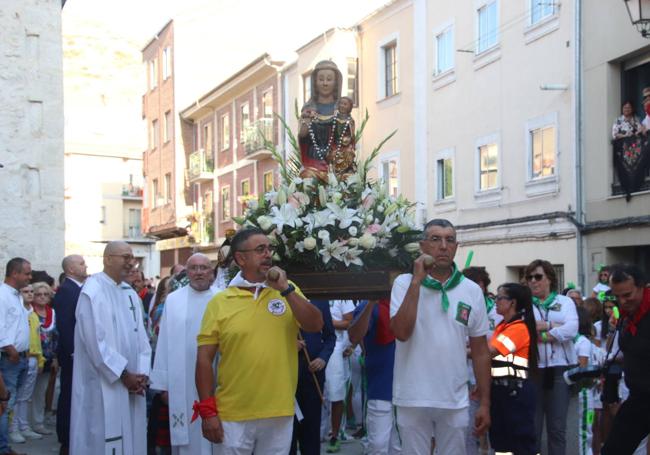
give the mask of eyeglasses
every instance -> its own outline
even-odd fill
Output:
[[[532,275],[527,275],[526,278],[527,281],[540,281],[545,278],[545,275],[543,274],[530,274]]]
[[[121,255],[117,254],[109,254],[109,256],[117,257],[121,257],[125,262],[130,262],[135,260],[135,258],[133,255],[129,254],[125,254]]]
[[[22,292],[20,293],[26,294],[30,294],[34,292],[33,290],[24,290],[19,292]]]
[[[212,268],[211,266],[203,265],[193,265],[186,268],[190,271],[205,271],[212,270]]]
[[[36,297],[40,297],[49,296],[49,293],[34,293],[35,298]]]
[[[421,239],[424,242],[429,242],[436,245],[441,244],[443,240],[448,244],[453,245],[457,243],[457,239],[456,238],[452,236],[445,237],[435,236],[431,236],[433,237]]]
[[[495,301],[508,300],[513,300],[513,299],[507,296],[499,295],[495,297]]]
[[[239,250],[239,252],[254,252],[258,254],[258,255],[262,255],[266,253],[267,252],[271,255],[275,253],[277,249],[276,246],[272,245],[260,245],[256,247],[251,249],[247,249]]]

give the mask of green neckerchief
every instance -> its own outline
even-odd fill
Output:
[[[555,292],[551,292],[549,296],[542,302],[539,298],[535,297],[533,297],[533,302],[538,308],[540,307],[547,311],[548,311],[551,306],[557,295],[557,293]]]
[[[442,308],[444,312],[447,312],[449,307],[449,300],[446,291],[453,289],[463,280],[464,276],[458,269],[453,262],[452,273],[449,279],[443,284],[428,275],[426,277],[422,282],[421,285],[434,290],[441,291],[442,295]]]
[[[491,298],[489,296],[485,296],[485,302],[488,315],[494,307],[495,305],[495,301]]]

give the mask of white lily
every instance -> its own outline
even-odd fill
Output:
[[[328,225],[334,225],[334,221],[332,218],[332,212],[327,208],[326,208],[317,212],[310,213],[301,219],[306,223],[306,229],[309,234],[315,229],[327,226]]]
[[[355,264],[363,267],[363,262],[359,255],[363,252],[357,248],[348,248],[345,252],[343,256],[343,261],[347,267],[351,264]]]
[[[328,203],[327,206],[335,216],[339,223],[339,227],[342,229],[347,229],[354,222],[360,223],[363,221],[356,215],[358,210],[344,207],[340,207],[334,203]]]
[[[295,227],[296,221],[298,218],[298,213],[294,206],[285,203],[279,208],[275,206],[271,208],[271,215],[272,223],[276,225],[276,230],[279,234],[282,232],[284,225]]]
[[[323,242],[323,249],[319,250],[319,253],[321,256],[324,264],[326,264],[333,258],[339,261],[343,261],[343,257],[349,248],[345,246],[338,240],[330,243],[329,239],[325,239]]]

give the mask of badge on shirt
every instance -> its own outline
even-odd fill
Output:
[[[496,327],[495,319],[489,318],[489,330],[494,331]]]
[[[552,311],[561,311],[562,304],[560,303],[556,303],[549,308]]]
[[[463,302],[459,302],[457,306],[456,316],[455,319],[459,322],[466,326],[468,325],[470,315],[471,311],[471,306]]]
[[[269,312],[276,316],[280,316],[286,312],[286,306],[283,300],[278,299],[274,299],[270,301],[269,302],[267,307]]]

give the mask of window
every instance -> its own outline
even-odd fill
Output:
[[[221,217],[222,221],[228,221],[231,215],[230,196],[230,187],[226,186],[221,189]]]
[[[248,103],[243,103],[240,108],[240,125],[241,129],[240,134],[240,142],[244,142],[246,130],[249,128],[250,122],[250,112]]]
[[[167,80],[172,74],[171,48],[169,47],[164,48],[162,56],[163,60],[163,80]]]
[[[229,149],[230,145],[230,133],[229,116],[226,114],[221,116],[221,150],[223,151]]]
[[[397,197],[399,192],[399,166],[398,159],[395,155],[395,157],[388,158],[382,161],[381,166],[381,177],[384,183],[387,187],[388,192],[392,197]]]
[[[435,40],[436,51],[435,68],[435,75],[440,74],[452,69],[454,67],[453,28],[449,27],[440,33],[436,35]]]
[[[159,123],[157,119],[153,119],[155,120],[152,120],[151,129],[151,140],[152,148],[155,149],[159,147]]]
[[[554,0],[529,0],[530,4],[530,24],[532,25],[537,23],[546,18],[551,16],[555,14],[556,10],[556,5]]]
[[[151,90],[155,89],[157,86],[157,77],[158,73],[157,68],[157,59],[153,58],[155,59],[150,60],[149,63],[149,86]]]
[[[497,44],[498,34],[497,5],[497,1],[492,1],[494,2],[484,4],[477,10],[478,18],[478,32],[477,55],[493,47]]]
[[[213,142],[212,141],[212,126],[209,122],[203,125],[203,147],[206,154],[210,157],[212,157],[212,146]]]
[[[101,206],[100,209],[100,218],[99,223],[104,224],[106,223],[106,206]]]
[[[384,57],[384,67],[385,83],[384,87],[385,93],[385,97],[389,97],[394,95],[398,92],[397,79],[397,42],[392,42],[382,48]]]
[[[263,189],[264,193],[266,193],[272,191],[274,187],[273,176],[273,171],[268,171],[263,174]]]
[[[303,88],[303,103],[306,103],[311,97],[311,72],[308,72],[302,76]]]
[[[437,159],[437,199],[441,200],[453,198],[453,162],[451,158]]]
[[[165,204],[167,204],[171,203],[172,197],[171,172],[164,175],[164,196]]]
[[[128,213],[128,217],[127,238],[137,238],[141,237],[141,209],[129,209]]]
[[[171,111],[166,111],[164,117],[164,123],[163,138],[165,144],[171,140],[171,136],[172,120]]]
[[[357,93],[358,85],[357,87],[358,69],[358,58],[347,58],[347,96],[353,100],[354,106],[358,105]]]
[[[244,197],[250,195],[250,181],[249,179],[245,179],[241,181],[240,186],[240,196]],[[246,208],[247,202],[247,201],[243,200],[239,201],[242,202],[242,212],[243,214]]]
[[[484,191],[497,188],[498,182],[498,147],[496,143],[490,143],[478,147],[479,171],[479,191]]]
[[[156,208],[157,207],[158,197],[159,192],[158,179],[153,179],[152,184],[152,197],[151,204],[152,208]]]
[[[273,118],[273,92],[271,89],[266,91],[262,94],[262,98],[261,102],[262,106],[262,118]]]
[[[555,126],[547,126],[547,127],[535,129],[529,132],[531,144],[531,161],[530,178],[534,179],[552,176],[555,174],[556,156],[556,130]]]

